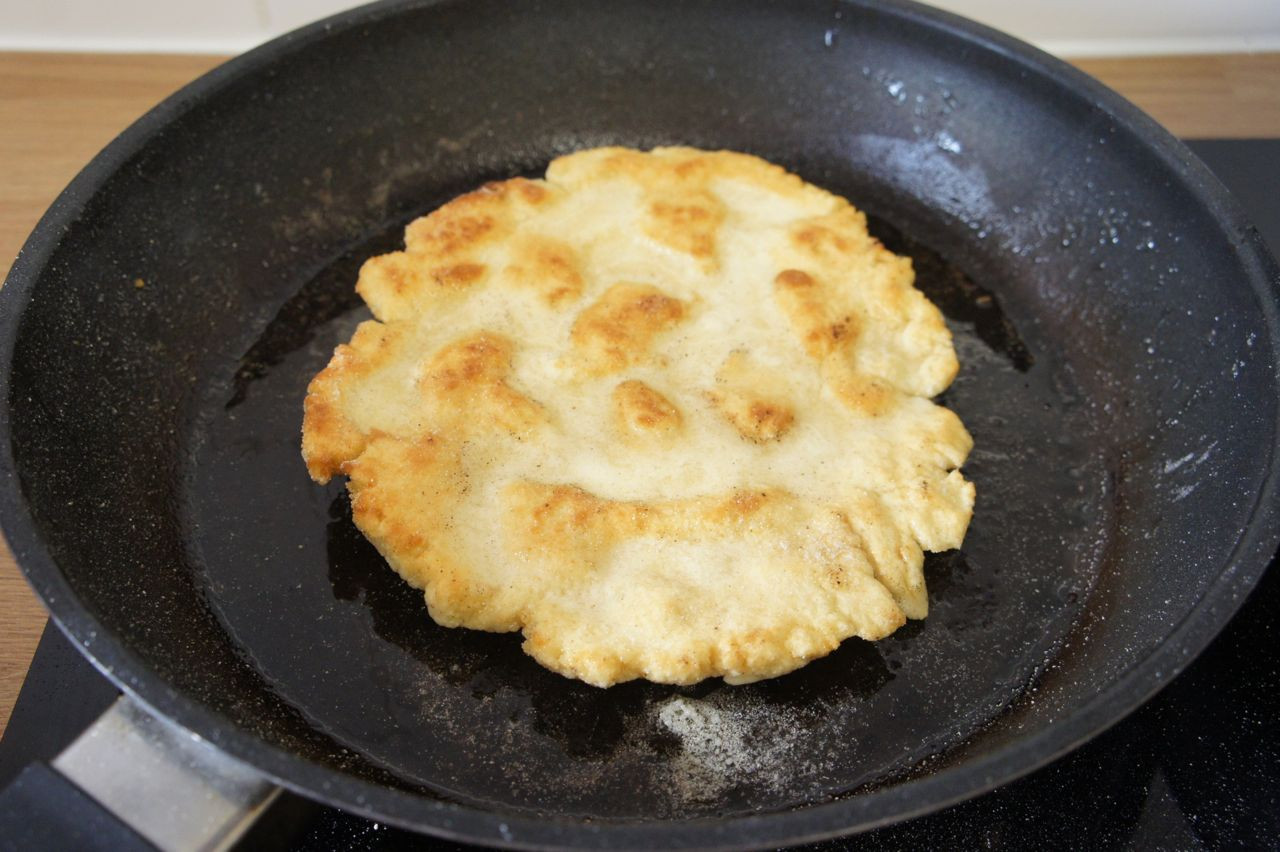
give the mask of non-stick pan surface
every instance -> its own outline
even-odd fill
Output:
[[[581,845],[771,844],[871,827],[978,793],[1039,765],[1115,721],[1184,667],[1237,607],[1275,550],[1276,267],[1223,189],[1187,151],[1130,106],[1068,67],[989,31],[919,6],[822,2],[412,3],[370,6],[272,43],[199,80],[139,122],[93,162],[42,220],[2,292],[5,535],[56,619],[107,674],[143,701],[298,791],[401,826],[494,842]],[[361,260],[397,246],[403,223],[484,180],[539,172],[554,155],[607,142],[641,147],[674,143],[755,152],[855,201],[888,245],[915,258],[921,286],[948,314],[963,368],[945,398],[976,438],[966,470],[979,498],[964,550],[929,559],[931,616],[874,645],[856,640],[795,674],[747,687],[628,684],[601,691],[546,672],[519,653],[519,638],[440,628],[353,527],[341,485],[313,486],[298,455],[304,385],[366,314],[351,289]]]

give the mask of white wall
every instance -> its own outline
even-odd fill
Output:
[[[286,31],[353,5],[343,0],[51,0],[0,0],[0,49],[86,50],[237,53]],[[1280,0],[934,0],[934,4],[996,27],[1059,54],[1074,56],[1147,53],[1280,50]]]

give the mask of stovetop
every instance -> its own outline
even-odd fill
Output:
[[[1019,849],[1280,849],[1280,572],[1274,564],[1236,618],[1197,661],[1152,701],[1087,745],[1027,777],[974,800],[903,824],[810,848],[823,850],[952,848]],[[52,626],[47,626],[0,746],[0,789],[31,761],[49,761],[116,698],[117,692]],[[1274,251],[1280,249],[1280,140],[1213,140],[1188,143],[1237,195]],[[293,809],[301,814],[274,843],[278,848],[296,850],[465,848],[424,838],[317,805],[304,807],[299,800]]]

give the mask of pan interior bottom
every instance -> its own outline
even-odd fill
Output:
[[[430,621],[420,596],[398,579],[353,525],[343,485],[317,486],[308,479],[298,451],[302,401],[308,381],[367,314],[350,289],[362,259],[397,246],[400,228],[390,228],[339,257],[301,287],[249,349],[227,353],[224,377],[202,405],[186,509],[210,602],[248,659],[283,698],[342,747],[440,796],[547,814],[617,818],[719,815],[817,803],[899,775],[978,732],[1033,681],[1074,623],[1097,574],[1107,510],[1099,504],[1106,472],[1090,448],[1088,416],[1067,364],[1055,363],[1043,341],[1021,335],[994,295],[927,248],[906,240],[884,221],[873,229],[891,248],[914,257],[921,288],[947,312],[963,370],[942,401],[959,414],[976,439],[965,473],[977,485],[978,503],[963,551],[930,555],[926,565],[931,615],[876,644],[851,639],[829,656],[785,677],[735,688],[713,680],[686,689],[635,682],[602,691],[544,670],[520,652],[519,637],[441,628]]]

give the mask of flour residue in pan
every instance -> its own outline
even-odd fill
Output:
[[[758,704],[740,704],[719,702],[714,699],[701,700],[675,695],[655,708],[657,724],[678,737],[682,748],[681,758],[672,764],[673,784],[683,797],[691,799],[712,798],[727,788],[746,780],[770,790],[784,790],[792,772],[786,768],[797,755],[796,745],[804,735],[803,720],[787,709],[772,711]]]

